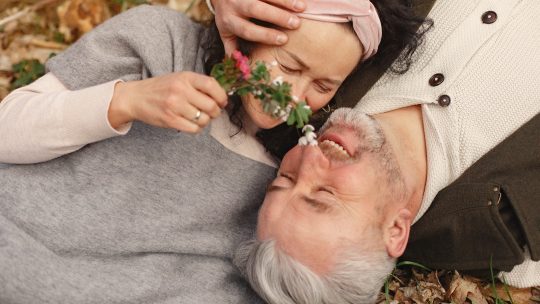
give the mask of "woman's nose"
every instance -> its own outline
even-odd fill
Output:
[[[294,101],[296,102],[303,101],[307,102],[306,97],[308,89],[310,84],[309,81],[301,78],[298,78],[292,85],[292,93],[291,91],[292,96],[296,97],[298,99]]]

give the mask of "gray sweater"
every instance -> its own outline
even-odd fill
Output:
[[[231,257],[236,245],[253,235],[259,205],[263,198],[265,186],[275,176],[275,169],[229,151],[205,132],[195,136],[135,123],[127,135],[88,145],[74,153],[42,164],[0,167],[0,303],[257,303],[261,302],[231,264]],[[200,40],[205,31],[182,15],[164,8],[144,6],[134,9],[107,22],[48,63],[48,68],[71,89],[82,88],[119,78],[133,80],[181,70],[202,71]]]

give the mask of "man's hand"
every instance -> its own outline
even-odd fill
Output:
[[[237,37],[256,42],[273,45],[281,45],[287,42],[287,37],[285,33],[277,30],[259,26],[253,23],[248,19],[252,18],[271,23],[283,28],[292,29],[298,28],[300,24],[300,19],[289,11],[294,11],[299,12],[304,10],[306,5],[304,0],[213,0],[212,3],[216,12],[215,20],[220,33],[221,38],[224,44],[226,53],[230,55],[233,50],[237,48]]]

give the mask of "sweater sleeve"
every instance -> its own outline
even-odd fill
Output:
[[[117,130],[110,125],[107,116],[115,85],[120,80],[115,80],[102,84],[75,91],[68,90],[51,72],[33,83],[17,90],[8,95],[0,104],[0,163],[34,163],[46,161],[75,151],[87,144],[127,133],[131,124],[126,125]]]
[[[204,52],[201,46],[201,40],[206,32],[202,26],[193,22],[185,15],[162,6],[153,6],[143,5],[127,11],[108,20],[85,35],[63,52],[49,60],[46,65],[47,71],[53,73],[68,89],[75,90],[97,85],[117,79],[128,81],[144,79],[174,72],[185,71],[202,72],[202,60]]]

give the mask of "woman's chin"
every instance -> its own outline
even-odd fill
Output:
[[[251,118],[256,126],[260,129],[270,129],[275,127],[284,122],[280,119],[275,119],[265,114],[259,114],[258,112],[258,117],[254,117],[252,116]],[[264,116],[262,117],[259,116]]]
[[[275,127],[284,122],[279,118],[275,118],[265,113],[262,108],[259,101],[252,98],[247,97],[243,97],[242,100],[243,106],[245,111],[249,117],[249,118],[256,127],[260,129],[270,129]]]

